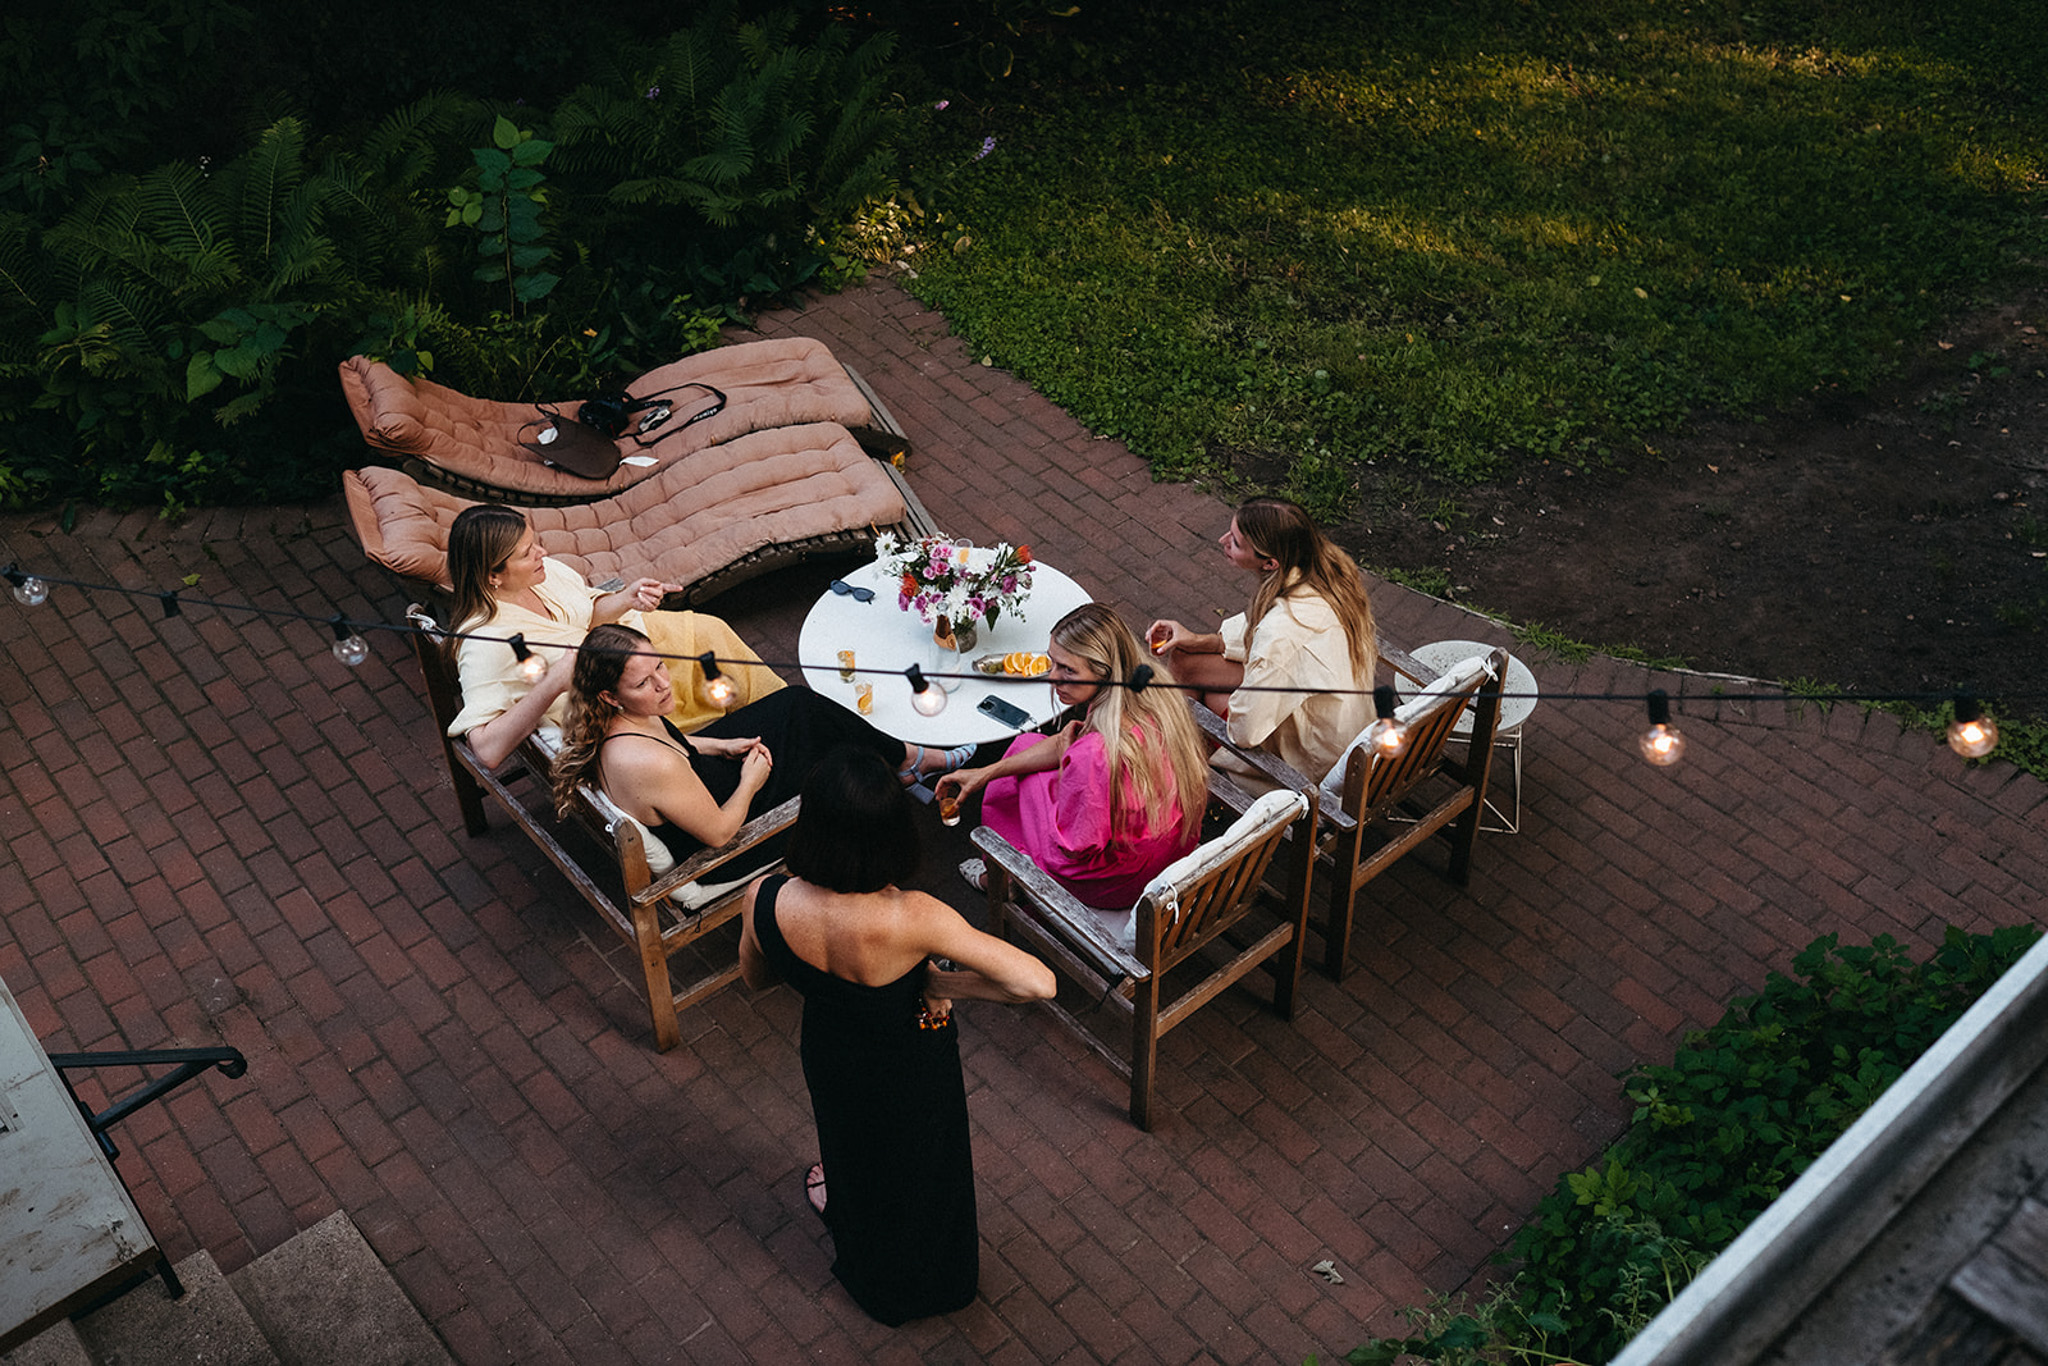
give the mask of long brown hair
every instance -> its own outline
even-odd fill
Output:
[[[626,662],[636,654],[653,650],[648,636],[617,623],[593,627],[579,648],[568,693],[569,705],[563,730],[564,742],[551,767],[551,787],[557,815],[566,818],[573,808],[576,786],[587,781],[596,782],[599,755],[610,721],[621,713],[619,707],[601,695],[618,689]]]
[[[1247,637],[1281,600],[1302,587],[1320,596],[1331,606],[1345,632],[1354,675],[1369,686],[1377,664],[1376,627],[1362,573],[1352,557],[1322,533],[1299,504],[1281,498],[1263,497],[1249,500],[1236,511],[1238,534],[1262,557],[1274,560],[1277,566],[1260,580],[1247,611]]]
[[[1172,686],[1148,688],[1138,693],[1122,686],[1104,686],[1095,693],[1083,725],[1102,736],[1109,775],[1112,829],[1118,824],[1125,778],[1129,778],[1143,808],[1147,827],[1157,830],[1164,821],[1169,794],[1180,803],[1180,833],[1198,834],[1207,802],[1207,766],[1205,750],[1183,694]],[[1071,611],[1052,627],[1051,641],[1083,662],[1097,679],[1126,683],[1139,664],[1151,664],[1156,682],[1171,685],[1174,680],[1161,662],[1150,659],[1126,624],[1110,607],[1092,602]],[[1133,738],[1133,731],[1141,728],[1147,740],[1143,747]],[[1169,771],[1174,781],[1170,790],[1163,779]]]
[[[529,525],[525,514],[513,508],[492,504],[480,504],[464,509],[454,520],[449,532],[448,565],[454,592],[449,624],[460,632],[488,623],[495,615],[498,602],[491,590],[490,576],[504,570]]]

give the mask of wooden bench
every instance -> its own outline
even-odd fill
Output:
[[[406,614],[452,783],[468,834],[479,837],[489,829],[483,797],[492,796],[621,940],[638,953],[657,1048],[665,1052],[680,1043],[679,1013],[738,978],[737,941],[729,948],[701,942],[740,915],[745,886],[757,872],[779,869],[780,860],[749,860],[748,853],[795,822],[800,802],[795,798],[748,822],[726,846],[700,852],[657,875],[643,827],[592,786],[582,784],[568,820],[555,819],[549,775],[553,747],[537,736],[527,738],[497,771],[481,763],[465,739],[448,737],[447,729],[461,709],[460,685],[444,649],[442,628],[416,604]],[[687,951],[697,960],[695,977],[677,986],[670,961]]]

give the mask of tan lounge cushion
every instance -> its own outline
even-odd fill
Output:
[[[629,392],[641,397],[691,383],[708,383],[726,394],[724,410],[686,427],[673,420],[656,443],[643,448],[630,438],[618,443],[622,455],[655,458],[655,467],[623,465],[607,480],[587,480],[540,463],[519,447],[522,430],[538,416],[534,404],[475,399],[427,379],[408,379],[382,363],[357,355],[339,364],[342,390],[367,444],[497,487],[536,495],[597,497],[619,492],[644,481],[670,462],[754,431],[818,422],[860,427],[873,421],[872,409],[827,347],[812,338],[777,338],[716,348],[661,366],[629,384]],[[678,395],[678,419],[703,406],[695,391]],[[579,400],[554,405],[572,418]]]
[[[668,463],[651,479],[601,502],[526,510],[544,553],[562,560],[592,580],[653,575],[686,587],[765,547],[904,520],[908,509],[892,480],[841,425],[819,423],[755,432]],[[401,574],[447,587],[446,537],[456,514],[474,502],[422,485],[400,470],[368,468],[344,474],[344,491],[358,537],[368,557]]]

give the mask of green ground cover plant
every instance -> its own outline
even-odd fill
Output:
[[[2015,925],[1976,935],[1949,926],[1939,948],[1918,964],[1888,935],[1860,947],[1824,935],[1794,957],[1789,976],[1773,972],[1758,995],[1738,998],[1717,1025],[1687,1036],[1670,1064],[1637,1066],[1623,1081],[1635,1109],[1623,1135],[1593,1164],[1561,1178],[1502,1255],[1517,1270],[1495,1294],[1475,1306],[1444,1299],[1405,1312],[1416,1330],[1410,1337],[1373,1339],[1344,1357],[1356,1366],[1386,1366],[1405,1358],[1452,1363],[1606,1362],[1873,1103],[2042,933],[2035,925]]]
[[[1062,29],[1057,84],[1012,79],[972,109],[959,102],[919,123],[910,169],[927,217],[910,285],[994,362],[1012,368],[1095,429],[1126,440],[1166,476],[1216,469],[1236,451],[1283,457],[1287,488],[1326,517],[1346,511],[1369,467],[1409,459],[1461,480],[1494,476],[1529,458],[1628,465],[1650,434],[1704,410],[1758,411],[1830,385],[1856,391],[1897,367],[1903,342],[1989,284],[2038,269],[2048,257],[2048,65],[2032,5],[2000,0],[1963,11],[1918,0],[1858,4],[1568,0],[1376,7],[1312,1],[1283,7],[1221,2],[1180,11],[1140,6]]]

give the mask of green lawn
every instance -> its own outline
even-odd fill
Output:
[[[1164,473],[1190,473],[1236,448],[1286,456],[1289,490],[1328,516],[1349,504],[1360,462],[1410,458],[1453,478],[1489,478],[1532,456],[1627,465],[1648,435],[1706,409],[1761,410],[1829,385],[1860,389],[1892,371],[1935,318],[2031,274],[2048,261],[2048,66],[2034,2],[1662,4],[1256,5],[1247,2],[1128,22],[1125,34],[1081,30],[1090,80],[1032,83],[1028,64],[984,107],[960,98],[928,118],[915,158],[920,200],[946,215],[914,253],[915,289],[996,363],[1013,369],[1097,430],[1125,439]]]

